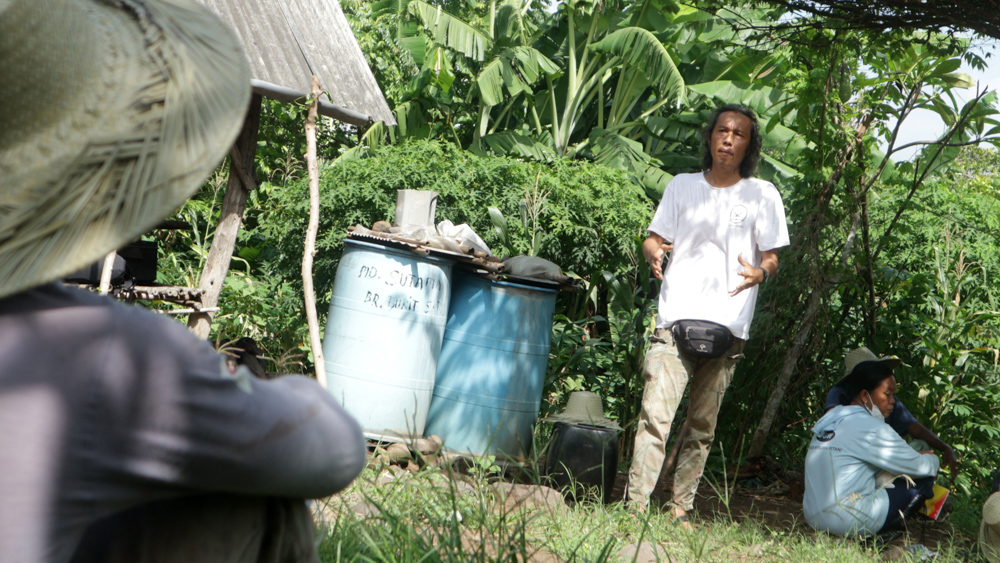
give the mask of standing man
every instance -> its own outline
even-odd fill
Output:
[[[645,386],[627,492],[628,503],[634,511],[644,512],[662,467],[669,430],[686,386],[691,383],[687,433],[679,451],[672,498],[672,515],[687,527],[687,512],[691,509],[714,435],[719,408],[749,333],[759,286],[778,272],[777,249],[790,244],[781,197],[773,184],[752,177],[761,154],[762,140],[756,116],[751,109],[738,105],[719,106],[703,133],[703,173],[678,175],[668,184],[642,247],[655,277],[663,281],[658,304],[657,327],[644,362]],[[665,253],[672,250],[666,269],[661,270]]]

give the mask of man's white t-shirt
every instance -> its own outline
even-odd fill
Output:
[[[779,192],[771,183],[755,178],[743,179],[736,184],[725,188],[714,188],[706,181],[703,173],[678,175],[668,184],[648,230],[673,243],[659,297],[657,328],[668,328],[677,320],[689,319],[708,320],[727,326],[737,338],[748,339],[758,290],[755,286],[734,296],[729,295],[745,278],[738,273],[743,269],[738,260],[740,253],[749,264],[759,267],[762,252],[789,245],[789,238],[784,210]]]

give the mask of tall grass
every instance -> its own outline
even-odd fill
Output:
[[[878,561],[880,555],[857,542],[814,532],[804,525],[789,530],[770,527],[749,519],[737,522],[727,514],[703,514],[696,530],[690,533],[673,524],[670,516],[654,507],[640,518],[625,511],[621,502],[547,506],[524,504],[514,507],[496,486],[497,472],[450,477],[447,469],[428,467],[413,473],[370,466],[346,492],[322,502],[326,526],[319,543],[321,561],[415,563],[454,562],[565,562],[649,561],[648,556],[664,562],[715,561],[781,562],[785,563]],[[970,554],[958,546],[943,546],[937,561],[967,561]]]

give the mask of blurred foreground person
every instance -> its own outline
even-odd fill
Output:
[[[297,376],[261,382],[243,368],[230,372],[221,356],[173,320],[54,281],[146,233],[193,194],[227,152],[239,130],[248,105],[250,77],[245,59],[233,34],[195,0],[0,0],[0,379],[0,563],[119,561],[238,562],[316,561],[313,524],[303,499],[329,495],[347,486],[364,465],[364,444],[359,427],[314,381]]]
[[[815,528],[838,535],[852,537],[866,537],[893,529],[917,511],[926,499],[934,497],[933,485],[939,468],[939,459],[930,451],[916,452],[884,421],[893,411],[896,383],[890,366],[874,360],[858,363],[842,383],[852,399],[849,405],[836,407],[827,412],[812,429],[813,435],[805,461],[805,489],[803,505],[805,521]]]
[[[1000,471],[994,477],[989,496],[983,507],[979,541],[979,546],[983,554],[990,563],[1000,563]]]

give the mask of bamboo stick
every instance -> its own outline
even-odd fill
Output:
[[[316,128],[318,100],[321,94],[318,76],[313,75],[312,84],[311,101],[305,125],[307,144],[307,165],[309,181],[310,201],[309,223],[307,229],[302,264],[303,287],[308,325],[317,381],[323,388],[327,388],[327,379],[325,369],[325,363],[319,331],[313,282],[313,261],[316,251],[315,246],[319,223],[320,202],[318,168],[316,152]]]

